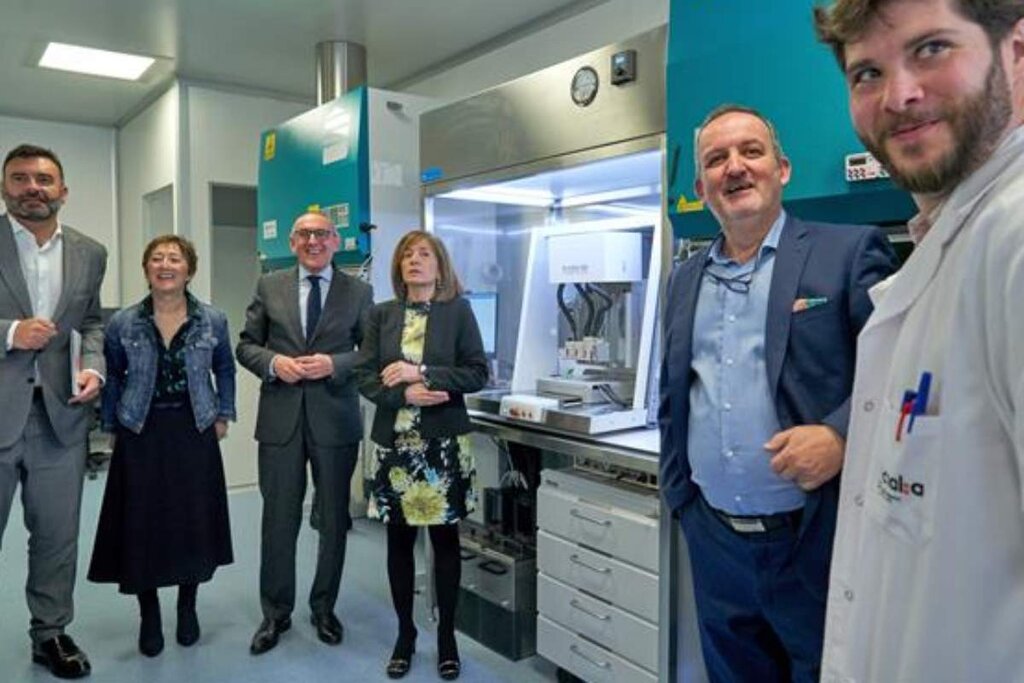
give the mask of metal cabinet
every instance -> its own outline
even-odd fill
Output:
[[[589,473],[574,471],[544,470],[538,494],[538,652],[561,667],[588,681],[655,681],[658,677],[659,570],[659,503],[656,492]]]

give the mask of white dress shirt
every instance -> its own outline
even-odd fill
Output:
[[[34,316],[51,320],[60,297],[63,281],[63,239],[62,228],[59,223],[53,235],[41,246],[37,244],[35,236],[8,213],[18,251],[23,276],[27,286]],[[9,328],[6,341],[7,350],[12,350],[15,331],[18,325],[16,320]]]

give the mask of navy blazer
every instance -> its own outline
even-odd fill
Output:
[[[897,270],[897,260],[883,232],[876,227],[806,223],[788,215],[776,251],[766,318],[765,358],[769,384],[782,430],[798,425],[828,424],[845,438],[848,426],[857,336],[873,309],[867,289]],[[698,495],[687,455],[693,327],[700,285],[709,246],[676,267],[670,278],[665,301],[664,352],[660,380],[659,424],[661,433],[660,487],[667,504],[676,514]],[[798,570],[823,592],[827,578],[838,503],[839,476],[807,494],[798,547]],[[794,300],[815,297],[828,297],[826,303],[794,314]]]
[[[431,303],[427,321],[422,362],[427,368],[426,378],[430,389],[448,391],[450,400],[440,405],[421,407],[420,434],[426,438],[453,436],[469,432],[472,428],[466,409],[463,394],[479,391],[487,384],[489,372],[480,332],[468,300],[457,297],[449,301],[435,301]],[[393,429],[398,410],[405,406],[405,383],[389,388],[382,384],[379,373],[392,362],[402,360],[401,339],[405,317],[405,303],[395,299],[374,306],[367,317],[366,331],[360,350],[360,360],[355,370],[358,385],[362,395],[377,405],[370,438],[378,444],[388,447],[393,445],[395,434]]]

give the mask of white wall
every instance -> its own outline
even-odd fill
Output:
[[[60,214],[61,220],[105,245],[108,250],[107,272],[102,291],[103,306],[114,307],[119,305],[119,272],[115,183],[115,130],[111,128],[31,120],[0,116],[0,161],[12,147],[25,143],[36,144],[53,150],[61,160],[69,193],[67,202]]]
[[[587,11],[540,30],[503,47],[441,73],[404,86],[403,91],[436,98],[443,102],[460,99],[485,89],[495,86],[665,24],[668,19],[668,0],[610,0]]]
[[[177,178],[179,132],[179,86],[175,85],[118,131],[117,139],[120,218],[121,290],[123,305],[130,305],[143,297],[147,290],[141,267],[141,260],[146,241],[147,233],[143,224],[145,195],[172,184],[176,202],[179,194]]]
[[[244,312],[252,297],[253,284],[259,275],[260,267],[255,251],[256,226],[231,226],[219,225],[212,228],[211,249],[204,256],[218,264],[212,273],[212,304],[227,312],[233,347],[237,342],[238,334],[244,322]],[[236,363],[237,371],[236,405],[238,412],[238,421],[230,426],[228,435],[221,445],[224,458],[226,480],[231,487],[255,484],[257,480],[256,444],[254,440],[256,401],[260,383],[253,375]]]
[[[178,231],[193,240],[200,255],[200,266],[191,288],[199,296],[207,300],[210,295],[210,261],[201,257],[211,252],[211,209],[210,205],[211,183],[256,187],[257,182],[261,132],[312,108],[311,104],[215,90],[210,88],[185,84],[185,109],[188,118],[183,129],[188,131],[187,160],[182,170],[188,180],[187,191],[190,208],[178,225]]]
[[[310,104],[215,90],[183,83],[186,118],[183,128],[188,140],[183,170],[189,208],[178,224],[178,231],[193,240],[199,254],[199,269],[190,289],[200,298],[213,301],[226,310],[231,321],[244,320],[244,307],[251,301],[258,269],[254,267],[256,251],[256,226],[212,226],[211,185],[216,184],[256,187],[257,182],[261,132],[312,108]],[[236,398],[239,419],[221,445],[228,484],[233,487],[255,484],[257,480],[256,443],[253,438],[260,380],[239,366]],[[240,330],[236,324],[231,330],[233,344],[237,342]]]

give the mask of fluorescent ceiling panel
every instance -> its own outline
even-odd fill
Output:
[[[50,41],[39,63],[41,67],[107,77],[125,80],[138,80],[148,69],[155,62],[154,58],[109,51],[54,42]]]

